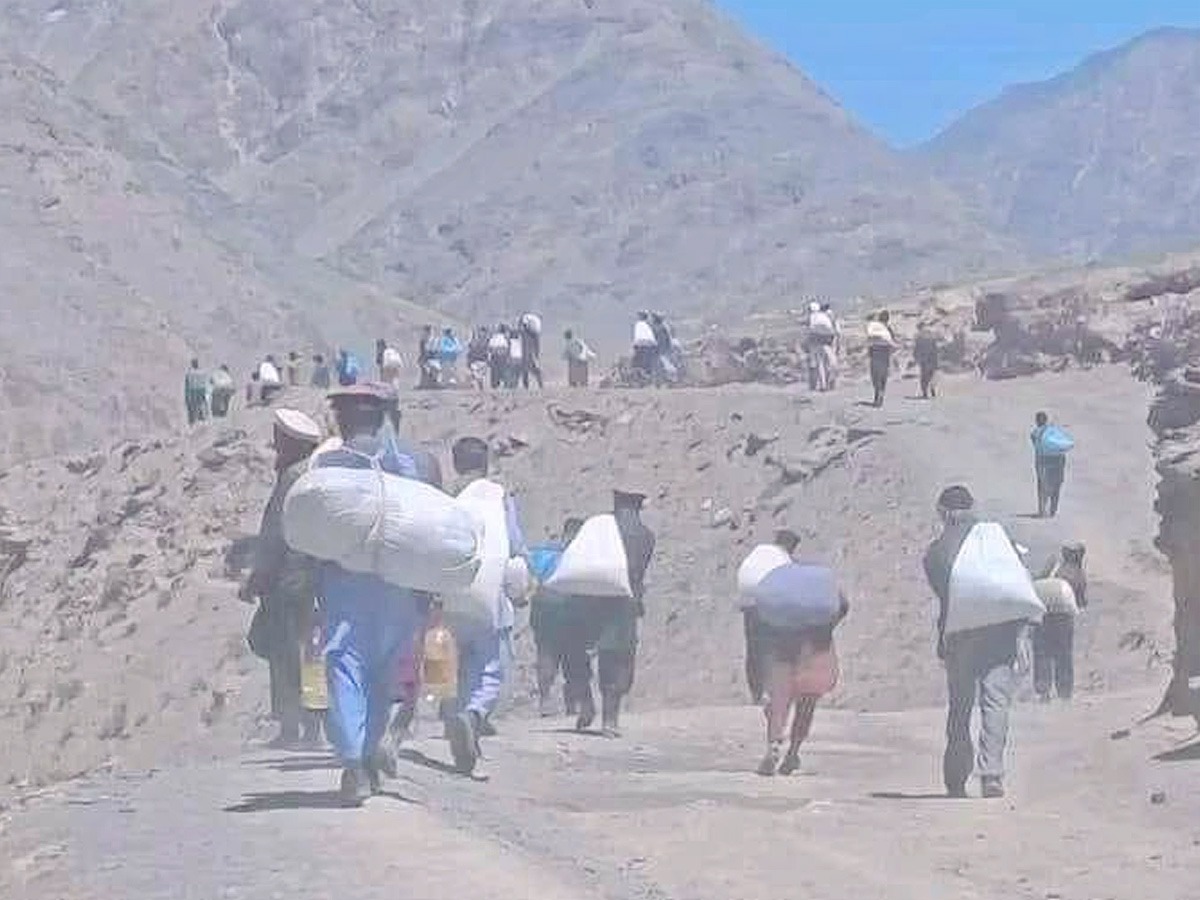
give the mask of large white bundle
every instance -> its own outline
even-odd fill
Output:
[[[1040,621],[1045,611],[1031,578],[1003,528],[997,523],[982,522],[973,526],[965,539],[953,564],[950,581],[949,598],[945,632],[949,634],[1019,620]]]
[[[567,596],[632,598],[628,566],[628,559],[617,522],[611,513],[588,518],[575,538],[564,551],[557,568],[545,584],[546,588],[555,593]]]
[[[461,616],[479,618],[491,623],[495,621],[500,601],[510,550],[504,487],[496,483],[482,478],[469,483],[458,495],[457,501],[460,506],[470,512],[482,530],[479,566],[472,581],[465,588],[443,595],[443,603],[445,608]]]
[[[785,550],[774,544],[762,544],[755,547],[740,566],[737,574],[738,606],[744,609],[754,606],[756,601],[753,592],[772,571],[792,562],[791,558]]]
[[[283,512],[284,536],[290,548],[315,558],[336,563],[349,571],[371,573],[392,584],[413,589],[441,593],[468,588],[480,567],[482,528],[472,513],[452,498],[430,485],[373,469],[313,468],[298,479],[286,497]]]
[[[1048,577],[1034,582],[1035,589],[1045,608],[1047,613],[1061,614],[1073,616],[1077,615],[1079,611],[1077,599],[1072,585],[1063,578],[1055,577]]]

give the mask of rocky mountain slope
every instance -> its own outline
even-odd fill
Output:
[[[931,503],[946,482],[963,480],[1039,552],[1066,536],[1084,539],[1091,549],[1095,604],[1081,624],[1079,678],[1083,693],[1160,683],[1171,643],[1167,572],[1153,549],[1152,462],[1142,436],[1147,391],[1117,366],[1002,383],[952,378],[936,405],[910,400],[902,381],[882,413],[854,405],[864,389],[855,383],[819,398],[753,385],[667,391],[610,391],[484,396],[453,392],[405,397],[405,430],[444,456],[454,437],[477,432],[493,442],[501,474],[516,491],[531,540],[551,534],[567,515],[604,510],[612,486],[643,488],[651,497],[647,520],[659,534],[634,701],[637,708],[738,702],[746,696],[741,669],[741,622],[732,597],[736,566],[753,545],[784,523],[801,533],[808,553],[836,564],[854,608],[839,640],[845,676],[834,703],[866,710],[909,708],[938,700],[943,677],[932,651],[932,612],[919,558],[936,527]],[[265,668],[244,646],[250,610],[236,601],[237,584],[270,482],[269,412],[250,409],[226,424],[17,467],[0,480],[0,745],[0,784],[38,784],[102,766],[153,766],[183,754],[228,752],[265,733]],[[1034,409],[1050,408],[1078,437],[1061,521],[1046,525],[1023,518],[1034,502],[1027,434]],[[532,684],[532,639],[522,622],[512,692],[518,707],[526,707]],[[319,412],[321,398],[300,391],[285,401]]]
[[[422,320],[492,320],[534,307],[546,311],[553,330],[583,323],[596,343],[627,338],[628,317],[643,306],[726,319],[753,307],[792,306],[802,292],[854,293],[947,279],[1013,258],[1012,247],[977,224],[958,200],[862,129],[812,82],[697,1],[592,3],[581,0],[427,3],[154,0],[89,4],[36,0],[1,9],[0,188],[6,193],[3,367],[0,413],[8,423],[24,414],[30,427],[5,430],[0,459],[22,457],[79,433],[88,437],[176,420],[179,372],[194,351],[209,365],[228,360],[243,373],[261,353],[329,348],[345,341],[364,351],[380,332],[407,346]]]
[[[917,153],[935,175],[949,183],[997,228],[1043,256],[1069,256],[1080,260],[1187,249],[1200,241],[1200,127],[1193,112],[1200,101],[1200,30],[1167,29],[1153,32],[1117,49],[1091,57],[1074,70],[1046,82],[1012,87],[993,101],[967,114]]]
[[[120,125],[77,99],[60,79],[33,61],[0,56],[0,193],[0,240],[5,248],[0,283],[4,308],[0,337],[0,463],[43,453],[59,453],[147,430],[157,432],[180,421],[183,367],[194,353],[210,367],[228,361],[242,376],[263,354],[351,341],[358,347],[379,330],[420,322],[414,308],[329,271],[256,253],[254,241],[208,230],[187,214],[188,197],[171,192],[169,185],[188,182],[189,174],[163,159],[144,165],[124,151]],[[332,301],[354,297],[342,310]]]

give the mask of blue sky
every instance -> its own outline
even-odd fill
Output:
[[[1150,29],[1167,25],[1200,27],[1200,0],[1009,0],[1005,2],[922,0],[716,0],[726,11],[775,48],[782,51],[880,136],[901,147],[929,138],[963,112],[996,95],[1006,84],[1042,80],[1070,68],[1093,52],[1113,47]]]

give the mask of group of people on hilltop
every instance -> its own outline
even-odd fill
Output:
[[[640,383],[658,385],[676,383],[682,375],[682,347],[662,313],[638,312],[633,331],[631,369],[634,376]]]
[[[450,450],[455,482],[444,485],[438,457],[400,437],[398,393],[389,384],[369,383],[335,388],[329,395],[338,433],[328,439],[316,422],[296,410],[280,409],[275,413],[276,484],[263,516],[253,570],[240,595],[247,601],[259,600],[250,636],[251,647],[270,662],[272,711],[280,723],[279,746],[313,746],[319,741],[320,723],[302,704],[302,660],[315,630],[324,664],[327,708],[321,717],[342,766],[340,793],[345,805],[358,806],[381,788],[383,778],[396,776],[396,749],[411,721],[417,700],[426,632],[432,626],[450,626],[457,648],[457,690],[442,712],[455,769],[470,775],[480,757],[480,739],[496,732],[492,717],[512,667],[512,636],[516,609],[529,599],[505,580],[489,622],[442,610],[439,597],[393,585],[377,575],[347,571],[336,563],[313,559],[288,548],[282,524],[284,500],[303,472],[329,467],[353,469],[372,468],[461,496],[484,485],[502,496],[506,553],[528,567],[533,557],[562,551],[562,543],[530,548],[525,540],[515,499],[491,471],[488,443],[471,435],[456,440]],[[655,537],[640,519],[643,494],[615,491],[613,509],[633,597],[584,602],[587,625],[578,632],[572,672],[576,708],[593,710],[576,724],[588,729],[595,715],[588,653],[598,652],[604,735],[618,737],[621,700],[632,684],[646,573],[654,553]]]

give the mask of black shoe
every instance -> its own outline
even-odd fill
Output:
[[[1002,780],[998,777],[991,776],[981,778],[982,796],[987,799],[999,799],[1005,797],[1005,791]]]
[[[594,724],[597,712],[594,699],[589,692],[580,702],[578,716],[576,722],[576,730],[581,732],[589,729]]]
[[[764,777],[772,777],[776,774],[779,764],[780,748],[773,744],[769,746],[767,751],[756,770],[757,774]]]
[[[965,799],[968,797],[965,783],[961,784],[949,785],[947,788],[947,796],[951,799]]]
[[[371,795],[370,779],[366,771],[360,767],[342,769],[339,797],[342,806],[349,808],[360,808]]]
[[[498,732],[495,726],[491,721],[489,717],[485,717],[479,720],[476,731],[479,737],[496,737]]]
[[[800,767],[800,759],[798,753],[793,753],[789,752],[785,756],[778,770],[779,775],[789,776],[797,772]]]
[[[448,722],[447,727],[455,768],[460,774],[469,775],[473,773],[479,757],[476,717],[472,712],[462,712]]]

